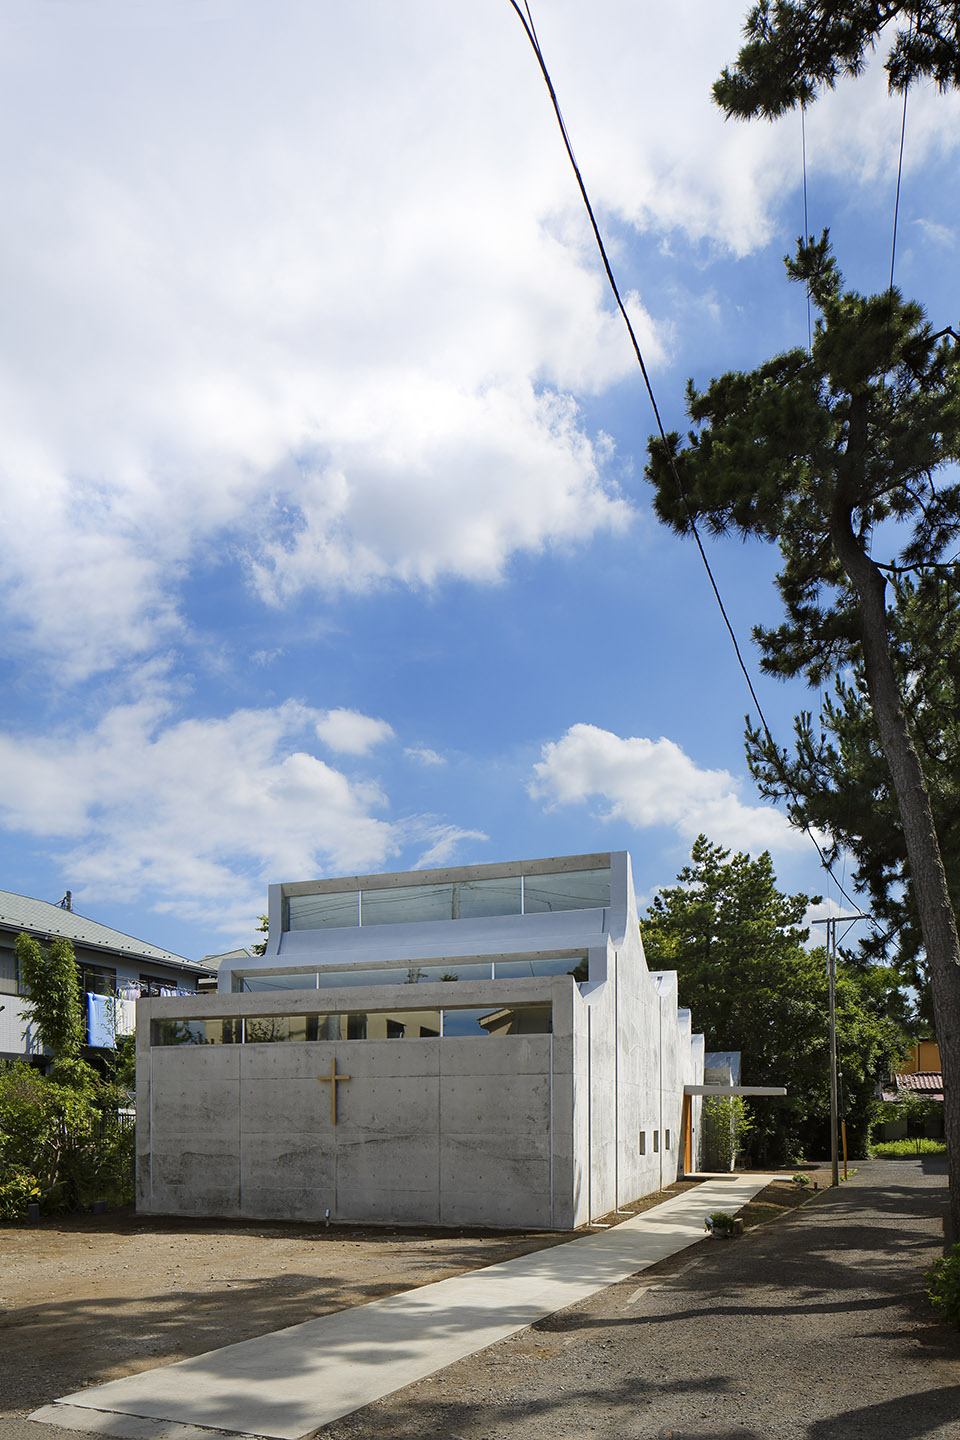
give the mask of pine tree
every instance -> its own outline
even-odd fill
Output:
[[[786,803],[791,824],[815,829],[827,837],[828,859],[836,861],[841,850],[854,858],[853,885],[868,893],[870,912],[881,924],[860,942],[864,962],[892,961],[902,979],[918,996],[917,1013],[924,1024],[933,1024],[920,925],[909,876],[909,866],[900,815],[872,711],[862,660],[834,680],[834,694],[825,696],[817,716],[805,711],[796,718],[793,753],[776,745],[758,725],[748,725],[746,733],[747,761],[763,796]],[[926,780],[954,912],[960,907],[960,591],[953,580],[937,573],[914,580],[907,576],[892,580],[888,617],[890,650],[904,709]]]
[[[890,652],[886,596],[889,574],[953,572],[945,558],[960,533],[960,485],[942,481],[939,472],[960,457],[960,347],[950,329],[934,334],[918,305],[904,301],[896,290],[868,298],[845,290],[825,232],[820,241],[799,244],[796,260],[787,262],[788,276],[806,285],[820,313],[811,350],[788,351],[748,373],[728,373],[699,393],[689,383],[686,404],[694,426],[683,447],[677,434],[650,440],[647,474],[656,487],[656,513],[681,534],[697,519],[716,534],[731,530],[778,544],[783,562],[777,581],[788,619],[776,629],[755,629],[765,670],[783,676],[805,675],[812,685],[860,660],[897,804],[930,976],[936,1030],[943,1061],[952,1222],[960,1235],[960,945],[930,800]],[[893,521],[900,548],[888,563],[871,555],[871,538],[882,521]]]
[[[833,88],[842,75],[858,75],[885,31],[891,42],[884,62],[891,90],[901,91],[915,78],[932,78],[942,91],[960,86],[960,4],[935,0],[905,0],[901,3],[878,3],[874,0],[850,0],[846,3],[815,0],[762,0],[749,11],[744,28],[745,42],[733,67],[726,67],[713,89],[714,99],[729,116],[775,118],[798,104],[810,104],[822,88]]]

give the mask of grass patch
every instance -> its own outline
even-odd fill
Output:
[[[802,1187],[786,1181],[773,1181],[736,1212],[743,1220],[745,1228],[751,1228],[774,1220],[805,1203],[816,1193],[811,1187]]]
[[[946,1146],[943,1140],[904,1138],[899,1140],[874,1142],[871,1147],[874,1158],[915,1158],[922,1155],[946,1155]]]

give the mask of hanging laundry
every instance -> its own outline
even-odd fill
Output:
[[[121,998],[116,1001],[116,1035],[121,1036],[128,1036],[135,1033],[136,1004],[135,999]]]
[[[87,1011],[88,1045],[100,1048],[115,1048],[115,1008],[119,1002],[108,996],[87,993]]]

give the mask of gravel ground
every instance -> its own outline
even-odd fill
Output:
[[[747,1436],[794,1440],[957,1440],[960,1435],[960,1334],[934,1321],[922,1292],[922,1272],[941,1251],[946,1179],[943,1161],[864,1162],[845,1186],[819,1194],[805,1207],[735,1241],[709,1241],[389,1398],[316,1432],[316,1440],[524,1440],[655,1440],[659,1437],[747,1440]]]

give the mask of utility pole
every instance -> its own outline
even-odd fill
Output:
[[[839,1128],[838,1099],[838,1070],[837,1066],[835,989],[836,971],[837,921],[850,922],[871,917],[860,913],[832,917],[821,920],[813,920],[811,924],[822,924],[826,926],[829,1021],[830,1110],[831,1154],[831,1186],[839,1186],[838,1132]]]
[[[829,1009],[830,1090],[831,1164],[831,1185],[835,1187],[839,1185],[838,1164],[838,1093],[836,1029],[835,980],[836,954],[836,918],[827,920],[827,958]]]

